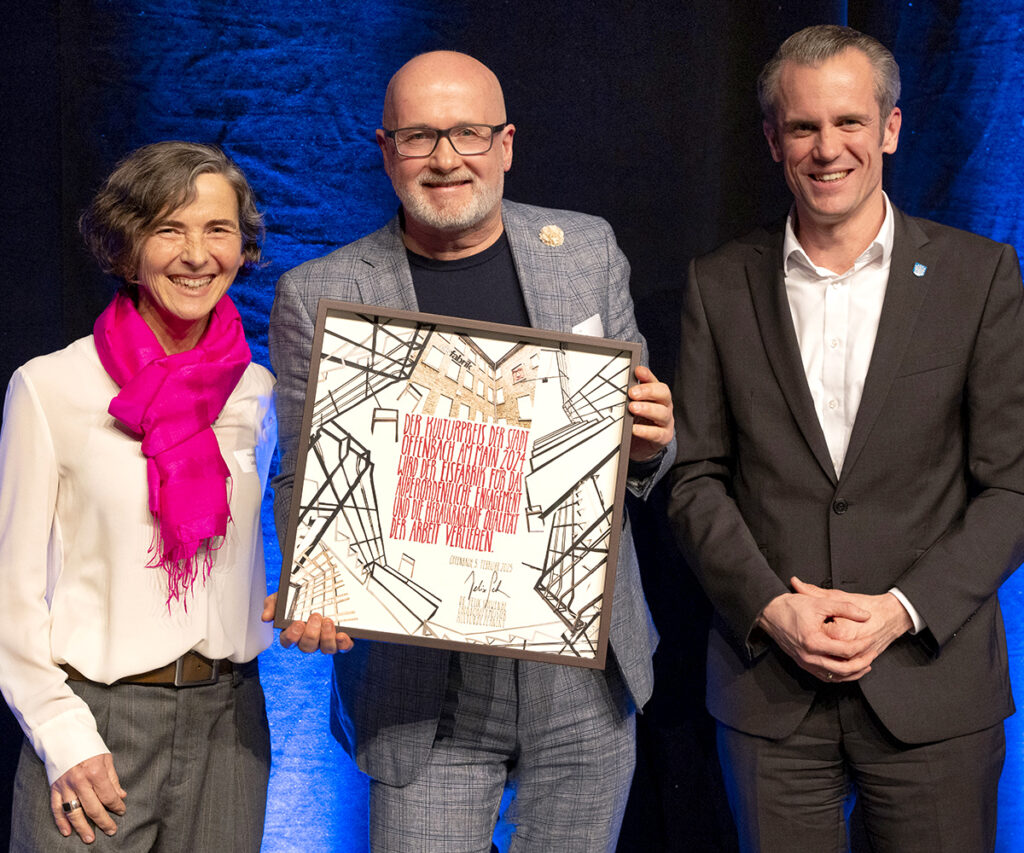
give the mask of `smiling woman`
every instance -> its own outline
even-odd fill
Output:
[[[123,287],[96,321],[93,335],[22,366],[10,381],[0,442],[0,618],[11,627],[0,639],[0,687],[26,735],[16,776],[11,850],[58,850],[63,836],[91,843],[100,829],[117,849],[157,849],[186,832],[193,851],[256,851],[260,848],[269,764],[269,734],[255,656],[270,643],[271,630],[259,620],[265,585],[259,509],[276,434],[271,403],[273,380],[267,370],[252,363],[239,315],[226,292],[239,272],[258,261],[262,223],[243,173],[219,149],[191,143],[165,141],[137,150],[118,164],[81,219],[81,230],[100,267],[123,278]]]
[[[139,313],[153,331],[167,352],[181,352],[193,348],[205,330],[210,314],[225,293],[243,264],[242,241],[238,220],[238,202],[232,187],[221,174],[208,173],[197,176],[195,182],[195,199],[173,211],[158,223],[142,245],[137,276]]]

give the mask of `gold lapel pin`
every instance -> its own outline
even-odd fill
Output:
[[[558,225],[546,225],[539,231],[539,237],[542,243],[549,246],[556,247],[562,245],[565,237],[564,232]]]

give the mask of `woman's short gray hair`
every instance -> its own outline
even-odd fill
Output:
[[[135,277],[142,244],[160,218],[194,199],[196,194],[196,178],[202,174],[218,174],[224,177],[236,192],[245,271],[257,265],[261,254],[260,244],[264,235],[263,217],[256,207],[253,193],[242,171],[218,146],[182,141],[163,141],[141,147],[120,160],[79,219],[79,228],[89,249],[103,270],[129,282]]]

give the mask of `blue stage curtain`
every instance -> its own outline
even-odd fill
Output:
[[[894,202],[910,212],[1015,245],[1019,254],[1024,248],[1024,39],[1024,1],[948,0],[871,4],[863,20],[850,23],[881,34],[901,64],[903,124],[899,149],[892,158],[886,186]],[[1019,711],[1006,723],[1007,755],[1000,787],[998,849],[1007,853],[1024,848],[1024,724]],[[1017,572],[999,591],[1006,625],[1012,681],[1019,706],[1024,685],[1024,573]]]

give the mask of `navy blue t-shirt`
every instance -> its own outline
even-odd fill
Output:
[[[420,312],[529,327],[530,323],[506,233],[502,233],[495,243],[483,251],[465,258],[450,260],[439,260],[425,257],[406,250]]]

